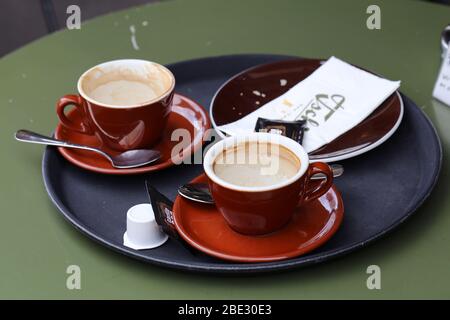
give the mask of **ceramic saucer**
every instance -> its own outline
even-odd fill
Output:
[[[283,94],[296,84],[307,77],[320,66],[323,60],[315,59],[305,59],[297,58],[260,65],[246,70],[227,81],[216,93],[211,102],[211,109],[210,113],[212,124],[221,136],[226,136],[217,127],[240,119],[270,101]],[[397,91],[389,97],[370,115],[358,125],[326,145],[311,153],[315,160],[327,162],[342,160],[364,153],[376,147],[388,139],[396,130],[400,124],[403,114],[403,102],[399,93]]]
[[[176,229],[184,240],[197,249],[209,255],[222,259],[240,262],[266,262],[286,259],[302,255],[315,249],[322,245],[332,237],[338,229],[342,221],[344,209],[342,198],[334,185],[325,195],[305,206],[299,207],[296,211],[291,222],[281,230],[262,236],[248,236],[237,233],[229,227],[215,206],[196,203],[178,196],[175,201],[173,211]],[[206,182],[206,175],[200,175],[191,182]]]
[[[210,127],[210,122],[206,111],[197,103],[179,94],[175,94],[173,100],[172,108],[168,118],[168,122],[162,138],[153,148],[162,152],[162,158],[157,162],[141,167],[126,169],[119,169],[113,168],[109,161],[96,153],[82,150],[63,148],[58,148],[61,154],[70,162],[80,167],[96,172],[110,174],[134,174],[148,172],[162,169],[170,166],[174,164],[171,158],[172,149],[179,141],[171,141],[171,135],[174,130],[180,128],[188,129],[191,138],[190,143],[185,146],[181,151],[182,157],[189,156],[196,151],[202,146],[204,136]],[[118,153],[102,146],[101,141],[96,137],[82,134],[68,130],[59,123],[54,133],[56,138],[84,145],[100,148],[113,155]],[[75,123],[80,123],[81,119],[76,109],[72,109],[68,114],[68,118]]]

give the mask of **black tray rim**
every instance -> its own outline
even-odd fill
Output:
[[[177,270],[185,270],[194,272],[211,273],[245,274],[254,273],[263,273],[280,271],[309,266],[340,257],[344,255],[365,247],[390,233],[408,219],[427,199],[436,185],[439,179],[442,166],[443,156],[442,145],[437,131],[427,114],[422,111],[413,101],[400,92],[401,98],[409,100],[412,104],[423,117],[427,124],[434,134],[437,150],[436,154],[437,164],[433,173],[434,178],[432,182],[422,194],[420,200],[413,206],[399,219],[393,222],[390,226],[364,241],[351,244],[344,248],[329,251],[325,254],[321,253],[312,255],[307,258],[301,257],[281,261],[258,263],[219,263],[212,265],[208,263],[199,263],[194,265],[186,263],[176,262],[169,260],[145,256],[134,250],[121,247],[99,236],[90,230],[75,218],[74,216],[61,200],[57,198],[56,193],[50,182],[48,159],[51,152],[58,152],[55,150],[50,150],[51,146],[46,147],[43,155],[41,167],[44,185],[46,191],[51,201],[66,220],[75,227],[75,229],[101,245],[131,258],[155,265]],[[232,54],[230,55],[224,55],[203,57],[178,62],[166,65],[169,68],[182,64],[225,58],[256,58],[273,57],[282,59],[292,57],[288,55],[268,54]]]

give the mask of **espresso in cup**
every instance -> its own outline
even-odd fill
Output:
[[[253,133],[247,135],[228,137],[213,145],[206,153],[203,164],[213,199],[217,208],[231,228],[240,233],[248,235],[261,235],[276,231],[289,223],[297,207],[307,204],[326,193],[332,185],[333,177],[332,171],[327,164],[319,162],[310,163],[307,153],[300,144],[291,139],[280,135],[267,133]],[[317,182],[311,180],[312,175],[323,174],[327,178]]]
[[[66,95],[58,101],[56,111],[62,125],[69,130],[88,135],[95,135],[102,143],[101,148],[107,151],[111,150],[124,151],[135,149],[150,148],[158,142],[164,131],[171,105],[175,83],[175,79],[172,73],[162,65],[150,61],[134,59],[124,59],[111,61],[100,64],[86,71],[78,80],[78,95]],[[76,123],[65,114],[65,108],[71,105],[76,107],[82,123]]]
[[[279,183],[291,178],[300,170],[301,164],[300,159],[291,151],[283,146],[264,142],[245,142],[224,150],[217,157],[213,165],[213,171],[219,178],[234,185],[250,187],[255,187],[268,186]]]

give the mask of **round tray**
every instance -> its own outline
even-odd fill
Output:
[[[402,96],[405,106],[403,121],[395,134],[379,147],[358,157],[339,162],[345,166],[345,174],[334,181],[344,198],[345,216],[339,231],[326,244],[310,253],[299,257],[281,261],[265,263],[233,263],[220,260],[186,248],[180,243],[170,240],[164,245],[153,250],[136,251],[123,246],[122,241],[125,229],[127,209],[133,205],[149,201],[144,184],[146,178],[161,192],[171,199],[175,199],[178,186],[191,180],[202,172],[202,165],[181,165],[143,175],[125,176],[102,175],[78,168],[65,160],[55,148],[47,147],[44,154],[42,167],[45,186],[50,198],[65,218],[83,233],[107,247],[125,255],[151,263],[172,268],[203,272],[254,273],[288,269],[325,261],[361,248],[384,235],[404,222],[423,202],[431,192],[437,180],[442,160],[442,153],[439,139],[433,126],[423,112],[408,97]],[[222,83],[238,72],[258,64],[292,58],[287,56],[271,55],[233,55],[192,60],[169,65],[177,80],[176,91],[197,101],[207,107],[213,95]]]

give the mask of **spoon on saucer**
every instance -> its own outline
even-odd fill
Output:
[[[180,186],[178,189],[178,194],[183,197],[192,201],[208,204],[214,204],[214,201],[212,197],[207,183],[191,183]],[[337,164],[333,164],[329,166],[331,167],[333,173],[333,177],[338,177],[342,175],[344,171],[343,165]],[[325,179],[325,175],[317,174],[310,179],[314,180]]]
[[[149,164],[158,160],[162,157],[159,151],[147,149],[139,149],[127,151],[114,156],[110,155],[99,149],[72,143],[65,141],[59,140],[36,133],[26,130],[20,130],[15,133],[15,139],[24,142],[48,145],[56,146],[60,147],[81,149],[95,152],[101,155],[110,161],[113,167],[120,169],[139,167]]]

